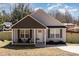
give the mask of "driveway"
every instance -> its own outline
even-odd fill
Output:
[[[74,53],[79,54],[79,44],[70,44],[66,46],[59,46],[58,48],[62,50]]]

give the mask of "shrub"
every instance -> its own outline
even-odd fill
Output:
[[[52,44],[65,44],[65,42],[61,41],[55,42],[53,41],[50,41],[46,43],[51,45]]]

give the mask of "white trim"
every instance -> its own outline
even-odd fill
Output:
[[[61,38],[60,37],[60,29],[63,29],[61,28],[50,28],[50,35],[53,34],[54,34],[54,37],[50,37],[51,40],[52,38],[55,39],[63,39]],[[59,34],[59,37],[56,37],[56,34]],[[58,31],[58,32],[57,33],[57,31]],[[52,32],[54,33],[51,33]]]
[[[20,20],[16,22],[16,23],[11,26],[11,28],[21,21],[25,18],[28,16],[26,16],[24,17]]]
[[[36,20],[36,18],[34,18],[34,17],[30,15],[30,17],[31,17],[36,21],[47,28],[48,27],[40,22],[41,21]]]
[[[18,39],[17,32],[18,29],[12,29],[12,44],[13,42],[17,42]],[[16,34],[15,35],[15,33],[16,33]],[[17,41],[15,41],[15,40],[16,40]]]
[[[33,38],[34,39],[34,42],[33,43],[36,44],[36,30],[40,30],[40,29],[31,29],[34,30],[34,34],[33,35],[35,36]],[[46,46],[46,36],[47,34],[46,34],[46,31],[47,29],[41,29],[41,30],[44,30],[44,35],[43,36],[44,36],[44,39],[43,39],[45,43]],[[26,28],[26,29],[19,29],[19,30],[30,30]],[[18,29],[12,29],[12,30],[18,30]],[[18,42],[16,44],[20,44]],[[15,43],[12,43],[12,44],[15,44]],[[27,44],[29,44],[28,42]],[[12,34],[13,35],[13,33]],[[23,44],[23,43],[22,43]],[[20,45],[21,45],[21,44]]]
[[[31,30],[29,29],[25,28],[27,29],[18,29],[21,30]]]
[[[47,28],[46,26],[37,20],[32,16],[30,15],[28,15],[24,17],[20,20],[11,26],[11,28],[21,21],[25,19],[23,18],[27,18],[29,16],[39,23]]]
[[[46,45],[46,35],[47,33],[45,28],[44,31],[44,35],[45,47]]]
[[[22,39],[28,39],[30,36],[27,38],[26,38],[25,33],[26,35],[26,30],[29,30],[30,32],[30,29],[19,29],[24,31],[23,32],[22,34],[20,31],[20,35],[19,33],[20,39],[24,40]],[[21,37],[21,34],[25,35],[24,36],[25,37]],[[31,32],[27,33],[30,34],[30,33]]]
[[[36,29],[34,29],[34,44],[36,44]]]
[[[14,37],[13,36],[13,32],[14,32],[12,28],[12,45],[13,43]]]

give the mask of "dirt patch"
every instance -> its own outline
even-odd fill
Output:
[[[12,43],[8,42],[3,42],[1,43],[0,44],[0,56],[79,56],[78,54],[73,53],[61,50],[61,49],[53,47],[37,48],[33,46],[14,46],[10,44]]]

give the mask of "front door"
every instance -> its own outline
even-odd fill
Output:
[[[43,29],[39,29],[38,31],[37,29],[37,40],[36,38],[37,42],[38,43],[42,43],[44,38],[43,35],[44,37],[43,33]]]

